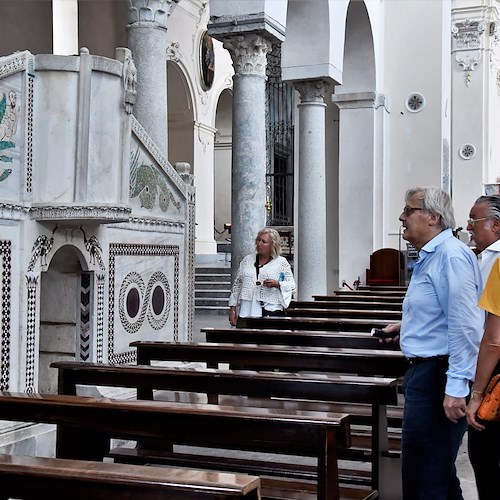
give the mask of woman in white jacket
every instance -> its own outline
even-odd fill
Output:
[[[256,253],[245,256],[240,263],[229,300],[229,322],[235,327],[239,316],[245,317],[282,316],[289,305],[296,286],[290,265],[286,259],[281,256],[281,238],[276,230],[269,228],[264,228],[258,232],[255,242],[256,246]]]

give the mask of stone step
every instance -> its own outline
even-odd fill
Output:
[[[214,315],[222,315],[227,316],[228,314],[228,310],[227,305],[225,308],[218,306],[197,306],[196,304],[195,309],[195,313],[200,313]]]
[[[203,290],[195,289],[195,298],[229,298],[231,292],[229,289],[207,290]]]
[[[212,306],[223,307],[228,308],[228,303],[229,295],[227,298],[218,296],[219,297],[206,297],[196,298],[195,302],[195,306]]]
[[[227,291],[231,289],[231,284],[228,282],[196,282],[195,285],[195,290],[222,290]]]
[[[230,283],[231,281],[231,277],[230,275],[220,274],[206,274],[198,275],[200,274],[195,274],[195,283],[210,282],[217,282]]]

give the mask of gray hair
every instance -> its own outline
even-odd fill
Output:
[[[420,193],[423,195],[419,197],[423,202],[423,211],[432,214],[440,216],[440,225],[443,230],[455,227],[455,223],[454,212],[450,196],[448,193],[440,188],[433,186],[426,187],[417,187],[409,189],[406,193],[405,200],[407,203],[411,197]]]
[[[493,219],[500,220],[500,195],[496,194],[491,195],[487,195],[481,196],[476,200],[474,204],[479,204],[486,203],[488,206],[488,217],[491,217]]]

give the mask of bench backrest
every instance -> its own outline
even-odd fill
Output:
[[[294,372],[300,371],[348,373],[362,375],[382,375],[392,377],[398,377],[404,374],[407,365],[401,351],[310,347],[299,347],[246,344],[196,343],[137,341],[129,345],[137,349],[137,364],[147,365],[154,361],[172,361],[203,362],[208,363],[210,367],[215,368],[221,363],[229,363],[249,369],[275,369]]]
[[[398,350],[399,348],[395,343],[381,343],[378,339],[367,333],[355,332],[343,332],[309,331],[296,330],[294,331],[265,329],[265,330],[254,329],[232,328],[223,328],[205,327],[200,330],[205,334],[207,342],[231,343],[244,343],[270,345],[280,345],[301,346],[320,347],[376,349],[381,349]]]

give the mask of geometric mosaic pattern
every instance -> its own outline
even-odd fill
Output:
[[[37,289],[39,277],[32,274],[26,275],[27,283],[27,323],[26,346],[26,375],[25,390],[27,393],[31,393],[35,392],[35,358],[36,336],[36,317]]]
[[[174,278],[172,298],[174,300],[170,308],[170,287],[163,273],[155,273],[149,282],[152,288],[155,283],[162,284],[165,295],[164,300],[168,299],[168,307],[158,307],[156,312],[161,322],[166,321],[171,309],[173,317],[173,333],[174,341],[178,341],[179,315],[179,247],[171,245],[119,243],[111,243],[109,247],[109,262],[108,337],[108,362],[117,364],[132,363],[136,361],[136,350],[120,353],[114,353],[115,337],[114,327],[115,315],[115,293],[120,286],[123,291],[123,283],[115,284],[115,264],[117,256],[132,256],[143,257],[170,256],[174,257]],[[140,293],[140,287],[138,284],[136,294],[132,294],[130,311],[140,317],[138,313],[144,309],[140,304],[144,299],[144,295]],[[129,273],[129,284],[142,282],[141,276],[131,276]],[[124,317],[122,313],[121,320],[123,325]],[[133,300],[137,300],[139,304],[135,305]],[[130,315],[125,321],[130,321]]]
[[[0,259],[1,265],[0,269],[1,289],[2,293],[0,309],[1,325],[1,349],[0,390],[5,391],[9,390],[10,358],[11,326],[11,241],[5,240],[0,240]]]
[[[96,274],[97,305],[96,312],[97,318],[96,325],[97,323],[96,338],[96,360],[98,363],[102,363],[104,359],[103,349],[104,339],[104,309],[105,287],[105,277],[104,273],[98,272]]]
[[[79,354],[78,358],[82,361],[89,361],[91,352],[91,286],[92,282],[91,277],[91,273],[86,272],[82,272],[80,276],[80,307],[79,330]]]

